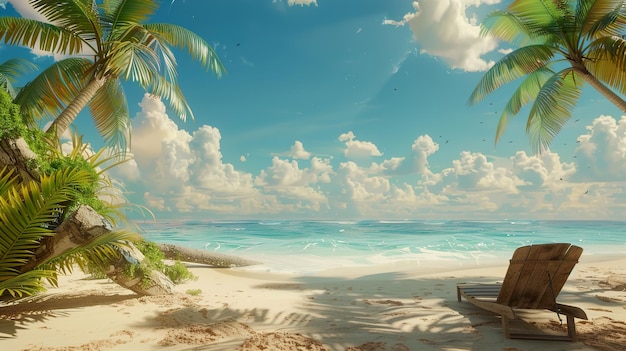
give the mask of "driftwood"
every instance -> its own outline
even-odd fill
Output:
[[[81,206],[61,223],[55,230],[55,234],[37,252],[35,260],[24,267],[22,271],[31,269],[47,258],[56,256],[93,240],[103,234],[110,232],[107,224],[100,215],[88,206]],[[123,273],[129,265],[140,263],[144,260],[144,256],[132,243],[128,242],[118,260],[105,270],[105,274],[113,281],[121,286],[141,295],[163,295],[174,294],[174,284],[169,278],[159,271],[151,270],[149,277],[137,278],[130,277]]]
[[[240,267],[260,264],[260,262],[250,260],[235,256],[196,249],[170,244],[157,244],[160,250],[164,253],[166,258],[169,259],[193,263],[197,263],[209,265],[218,268],[225,268]]]

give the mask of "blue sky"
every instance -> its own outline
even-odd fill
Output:
[[[111,175],[125,186],[127,197],[135,203],[147,206],[161,219],[193,218],[210,219],[482,219],[623,219],[625,212],[626,124],[621,112],[592,90],[586,88],[570,122],[555,139],[548,153],[533,155],[525,132],[526,114],[515,118],[498,144],[493,145],[499,113],[515,86],[502,89],[480,104],[468,107],[468,96],[487,68],[512,47],[478,35],[480,19],[487,13],[505,7],[508,1],[488,0],[317,0],[165,0],[153,21],[181,24],[211,43],[229,72],[219,80],[182,52],[177,53],[180,85],[194,112],[196,120],[183,122],[166,110],[167,103],[147,96],[133,84],[125,85],[133,123],[132,152],[134,159],[113,171]],[[0,60],[18,56],[29,57],[43,67],[55,58],[45,54],[1,45]],[[76,127],[96,149],[103,146],[86,112],[78,117]],[[35,16],[24,0],[9,0],[3,12],[9,15]]]

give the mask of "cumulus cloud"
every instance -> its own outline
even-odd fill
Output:
[[[349,158],[360,158],[374,156],[382,156],[382,154],[374,143],[366,141],[357,140],[353,132],[349,131],[348,133],[344,133],[339,136],[339,141],[344,142],[347,148],[344,151],[344,155]]]
[[[232,165],[223,162],[220,147],[221,134],[216,128],[204,125],[191,134],[179,128],[168,116],[164,105],[161,100],[146,94],[139,105],[142,109],[133,120],[133,142],[131,148],[135,163],[127,165],[124,171],[127,181],[139,180],[146,188],[145,199],[148,204],[161,211],[200,211],[209,209],[220,212],[225,212],[238,208],[241,204],[241,198],[260,198],[258,190],[253,188],[252,174],[236,171]],[[136,171],[131,169],[136,164]]]
[[[422,0],[413,2],[415,12],[406,14],[401,20],[385,20],[385,24],[400,26],[408,24],[413,33],[414,40],[420,45],[422,53],[441,58],[454,68],[462,69],[466,71],[485,71],[493,65],[494,61],[486,61],[482,56],[497,49],[497,41],[493,38],[481,36],[479,25],[475,16],[469,17],[467,13],[470,6],[491,5],[500,2],[496,0]]]
[[[577,158],[576,158],[580,171],[576,174],[576,178],[581,180],[620,181],[625,181],[624,174],[626,174],[626,116],[624,116],[618,121],[612,117],[603,115],[598,117],[593,121],[592,125],[587,127],[588,133],[578,138],[578,147],[576,151]]]
[[[436,171],[431,168],[430,159],[437,156],[440,147],[429,135],[420,135],[406,147],[407,153],[367,164],[349,160],[333,165],[333,157],[311,157],[300,142],[294,142],[290,155],[273,156],[270,165],[260,170],[256,175],[238,170],[231,164],[224,162],[221,150],[221,134],[217,128],[205,125],[192,132],[181,130],[168,116],[161,100],[146,95],[140,105],[142,110],[133,120],[132,161],[116,169],[116,175],[129,184],[128,188],[143,195],[142,201],[153,210],[239,216],[321,217],[394,218],[615,218],[622,212],[626,202],[623,175],[626,170],[626,116],[619,121],[607,116],[598,117],[579,140],[576,162],[563,162],[557,153],[547,151],[539,155],[529,155],[520,150],[510,157],[495,159],[479,152],[463,151],[445,167]],[[373,143],[357,140],[353,132],[346,132],[338,138],[347,145],[343,153],[349,157],[382,155]]]
[[[545,187],[554,185],[568,179],[576,172],[576,166],[572,163],[562,163],[558,154],[548,151],[541,154],[542,155],[529,156],[523,151],[518,151],[512,158],[512,170],[524,183],[523,188],[526,190],[538,190]]]
[[[297,159],[309,159],[311,156],[310,152],[306,151],[304,148],[303,143],[299,141],[295,141],[294,145],[290,148],[289,156],[292,158]]]
[[[322,190],[316,187],[317,183],[330,183],[330,177],[333,172],[332,167],[329,160],[315,157],[311,160],[311,167],[302,169],[296,160],[288,161],[275,156],[273,157],[271,166],[261,171],[259,176],[255,180],[255,185],[262,187],[266,193],[270,193],[288,199],[300,209],[306,208],[312,210],[318,211],[323,207],[327,207],[328,201]]]

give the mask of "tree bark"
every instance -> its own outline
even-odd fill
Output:
[[[0,140],[0,168],[7,166],[8,169],[14,169],[17,173],[17,175],[22,182],[26,181],[39,180],[39,176],[36,171],[31,168],[33,167],[28,167],[28,162],[35,162],[37,156],[32,152],[23,138],[17,139],[6,139]]]
[[[245,259],[240,257],[224,254],[201,250],[170,244],[158,244],[159,249],[164,253],[166,258],[176,260],[187,262],[204,264],[219,268],[225,268],[240,267],[260,264],[260,262]]]
[[[106,82],[106,78],[92,78],[67,107],[61,113],[53,122],[46,131],[55,131],[57,136],[60,137],[69,127],[83,109],[95,95],[99,89],[103,87]]]

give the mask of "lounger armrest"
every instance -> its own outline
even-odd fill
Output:
[[[588,318],[586,314],[581,308],[573,306],[557,303],[557,307],[558,307],[560,313],[573,316],[577,318],[587,320]],[[558,312],[556,311],[552,310],[555,312]]]

